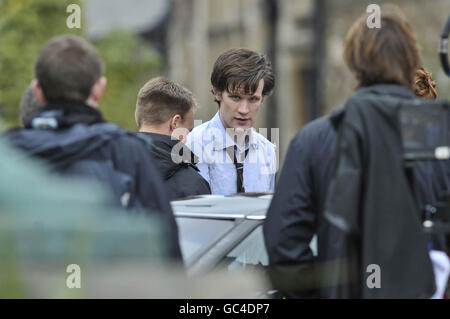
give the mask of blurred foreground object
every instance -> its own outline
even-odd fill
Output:
[[[450,68],[448,58],[448,39],[450,32],[450,15],[449,15],[441,35],[441,39],[440,44],[439,51],[441,63],[442,66],[446,75],[450,77]]]
[[[336,170],[329,190],[325,216],[334,225],[342,231],[342,237],[335,244],[339,256],[349,261],[347,268],[335,269],[336,278],[349,278],[351,283],[347,286],[336,286],[332,296],[342,298],[430,298],[436,290],[432,265],[428,253],[438,248],[430,233],[450,234],[449,225],[441,224],[444,220],[431,220],[426,212],[424,217],[421,210],[432,202],[420,193],[419,178],[428,178],[428,186],[439,197],[448,187],[448,177],[446,173],[450,156],[448,124],[449,120],[449,102],[398,98],[358,92],[347,101],[344,113],[335,122],[340,135],[337,145]],[[366,267],[372,264],[378,265],[382,272],[379,289],[370,289],[366,282]],[[428,160],[431,167],[427,176],[420,176],[414,166],[415,162]],[[437,282],[437,286],[446,286],[445,277],[443,283]],[[434,162],[430,160],[447,160]]]
[[[428,72],[425,68],[421,67],[415,72],[414,83],[414,91],[415,95],[422,98],[426,98],[433,99],[437,98],[436,83],[432,77],[432,73]]]
[[[89,274],[86,270],[91,268],[102,273],[104,265],[112,265],[121,261],[130,263],[164,261],[168,255],[167,244],[163,239],[164,225],[157,217],[144,214],[124,214],[106,207],[107,197],[98,185],[74,181],[70,183],[51,175],[41,163],[29,160],[22,154],[11,149],[1,141],[0,146],[0,157],[2,165],[0,172],[0,198],[2,205],[0,212],[0,298],[55,297],[86,297],[89,291],[83,288],[89,285],[85,276]],[[70,274],[65,271],[69,264],[78,264],[81,269],[81,289],[67,289],[66,279]],[[122,279],[132,274],[124,268],[121,273]],[[52,283],[44,278],[49,277],[58,278]],[[32,285],[37,277],[39,285]]]
[[[105,207],[106,196],[97,185],[78,182],[69,183],[51,175],[42,164],[31,160],[0,142],[0,157],[2,164],[0,171],[0,198],[2,205],[0,212],[0,298],[251,298],[260,297],[259,292],[266,291],[268,286],[262,273],[228,273],[224,271],[216,271],[196,276],[187,277],[183,269],[166,262],[168,251],[161,222],[157,217],[144,214],[124,214]],[[79,264],[81,271],[81,288],[68,288],[65,281],[72,273],[65,271],[70,264]]]
[[[345,111],[338,123],[339,138],[337,144],[336,166],[328,193],[324,217],[343,232],[339,241],[335,242],[335,256],[348,260],[348,266],[334,269],[337,283],[341,277],[350,278],[350,284],[333,288],[330,294],[331,298],[428,298],[434,293],[432,265],[428,256],[425,235],[421,232],[418,209],[404,172],[400,129],[397,125],[395,104],[400,99],[391,99],[370,95],[364,96],[359,91],[345,104]],[[366,268],[371,264],[377,264],[381,271],[380,289],[371,289],[366,283]]]

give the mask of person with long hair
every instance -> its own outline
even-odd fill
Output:
[[[428,72],[423,66],[416,70],[414,81],[414,91],[415,95],[422,98],[431,99],[436,99],[437,97],[436,83],[432,77],[432,73]]]
[[[339,231],[324,218],[324,211],[333,171],[333,161],[338,137],[333,121],[344,114],[346,108],[338,107],[331,114],[308,123],[294,138],[290,145],[274,196],[267,214],[264,226],[264,235],[271,268],[270,276],[273,284],[285,297],[295,298],[334,297],[327,290],[321,288],[330,283],[324,282],[324,275],[330,265],[329,261],[339,254],[335,243],[341,236]],[[382,6],[381,29],[369,29],[366,24],[367,14],[359,18],[351,27],[345,40],[344,58],[356,81],[356,92],[351,97],[371,98],[374,103],[383,98],[390,98],[399,101],[411,101],[418,97],[435,97],[437,93],[430,74],[423,68],[422,58],[415,37],[407,20],[396,6]],[[351,195],[352,189],[343,187],[342,191]],[[314,241],[318,245],[314,249]]]

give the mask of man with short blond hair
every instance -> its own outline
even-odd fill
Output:
[[[177,126],[180,123],[192,120],[189,118],[182,118],[190,115],[197,107],[197,103],[192,93],[182,86],[161,77],[157,77],[150,80],[140,89],[136,106],[135,119],[139,128],[149,126],[151,127],[160,126],[165,123],[172,117],[175,122],[170,124]]]
[[[151,150],[168,189],[170,198],[175,199],[194,195],[207,194],[211,193],[208,182],[198,173],[198,169],[195,164],[198,161],[190,150],[183,142],[189,132],[193,128],[194,110],[197,106],[197,102],[190,91],[178,84],[163,78],[159,77],[150,80],[141,89],[138,94],[135,117],[139,130],[139,135],[152,141]]]

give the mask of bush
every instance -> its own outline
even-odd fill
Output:
[[[65,34],[73,34],[83,36],[84,20],[81,29],[69,29],[66,25],[66,20],[69,14],[65,12],[68,5],[73,3],[81,5],[83,17],[83,6],[81,0],[0,0],[0,99],[1,115],[7,127],[19,124],[19,108],[22,95],[34,76],[33,68],[39,49],[54,36]],[[100,54],[105,61],[108,84],[101,106],[105,116],[109,120],[129,129],[135,129],[134,112],[137,92],[150,76],[162,70],[162,59],[152,47],[141,42],[136,35],[122,31],[116,31],[93,43],[98,47]]]
[[[163,67],[161,58],[153,48],[141,42],[135,35],[122,31],[116,31],[107,36],[96,43],[98,49],[105,62],[106,69],[105,74],[108,80],[105,95],[101,103],[101,109],[107,120],[118,124],[125,128],[134,130],[136,127],[134,116],[138,91],[145,83],[151,77],[162,71]]]

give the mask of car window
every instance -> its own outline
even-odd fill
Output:
[[[229,262],[228,266],[228,270],[243,269],[254,266],[268,266],[268,257],[264,242],[263,231],[262,226],[263,225],[259,226],[252,232],[240,243],[226,256],[226,260]]]
[[[184,261],[188,261],[192,257],[206,248],[227,233],[235,225],[234,220],[219,220],[195,218],[179,217],[176,219],[178,224],[180,244]]]

